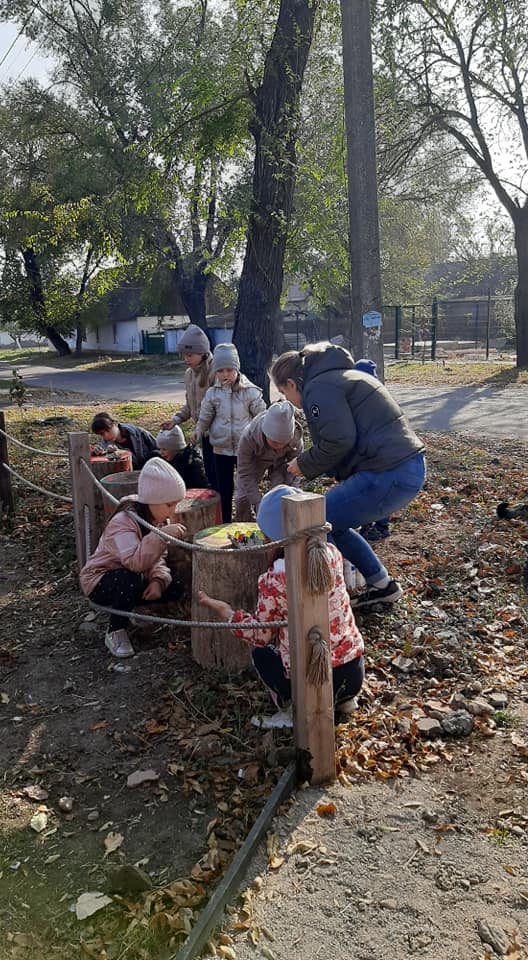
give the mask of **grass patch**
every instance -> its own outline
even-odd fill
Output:
[[[385,367],[386,382],[413,385],[455,385],[503,387],[521,384],[528,384],[528,370],[520,370],[510,361],[498,361],[466,362],[462,360],[441,360],[443,361],[411,362],[388,362]]]

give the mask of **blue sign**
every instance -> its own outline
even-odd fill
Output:
[[[382,327],[382,314],[376,311],[370,311],[363,315],[363,325],[365,328],[378,327]]]

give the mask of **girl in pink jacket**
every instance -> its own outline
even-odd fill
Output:
[[[177,471],[163,459],[156,457],[148,461],[141,471],[138,482],[138,495],[123,498],[107,525],[94,552],[80,572],[80,583],[83,593],[96,603],[129,612],[143,601],[149,602],[177,600],[183,587],[178,581],[174,581],[165,560],[167,545],[163,539],[139,524],[134,514],[175,537],[182,538],[187,530],[182,524],[174,522],[176,504],[185,497],[185,484]],[[105,644],[113,656],[120,658],[134,656],[134,651],[127,632],[128,616],[111,614]]]

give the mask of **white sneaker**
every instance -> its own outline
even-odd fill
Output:
[[[358,703],[357,698],[351,698],[338,703],[335,706],[335,712],[344,716],[349,716],[353,714],[358,708]]]
[[[280,710],[272,716],[258,716],[256,715],[251,718],[251,723],[256,726],[264,729],[281,728],[292,728],[293,726],[292,712],[291,707],[286,710]]]
[[[108,630],[105,637],[105,645],[112,655],[117,658],[125,658],[133,656],[135,652],[131,644],[127,631],[123,628],[112,632]]]

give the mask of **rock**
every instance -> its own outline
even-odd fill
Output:
[[[411,729],[411,720],[407,717],[400,717],[396,723],[396,727],[399,733],[405,736],[409,734]]]
[[[99,818],[99,812],[96,808],[88,813],[87,819],[89,822],[93,822]]]
[[[455,709],[467,709],[467,701],[465,697],[459,692],[455,692],[452,696],[450,701],[450,705]]]
[[[475,716],[491,716],[495,709],[485,699],[475,699],[467,703],[466,710]]]
[[[101,626],[95,621],[87,621],[85,620],[78,626],[77,631],[78,635],[87,638],[91,638],[100,636],[101,632]]]
[[[490,923],[486,918],[477,920],[477,931],[482,942],[492,947],[496,954],[500,956],[505,956],[511,944],[512,938],[502,927],[495,923]]]
[[[498,692],[492,692],[487,698],[490,704],[494,710],[501,710],[505,709],[508,705],[508,699],[506,694]]]
[[[65,813],[71,813],[73,806],[73,798],[66,796],[64,796],[58,799],[58,806],[61,811]]]
[[[143,784],[143,783],[157,781],[160,775],[151,769],[146,770],[138,770],[128,776],[127,781],[127,787],[134,787]]]
[[[385,898],[379,901],[379,906],[386,909],[394,910],[398,909],[399,904],[397,899],[389,897],[390,898]]]
[[[399,655],[394,658],[391,662],[394,669],[401,673],[408,674],[412,672],[415,668],[415,664],[413,660],[409,658]]]
[[[474,720],[470,713],[461,709],[453,711],[448,715],[442,718],[441,725],[444,733],[449,736],[458,737],[468,736],[473,729],[474,724]]]
[[[447,715],[452,712],[449,705],[439,700],[429,700],[424,702],[424,708],[428,716],[432,717],[440,721]]]
[[[422,811],[421,816],[424,821],[429,824],[435,824],[438,820],[438,813],[430,809],[427,808]]]
[[[453,657],[447,654],[443,654],[437,651],[429,651],[429,664],[430,666],[436,674],[442,676],[446,670],[452,669],[453,661]]]
[[[112,868],[109,875],[109,888],[111,893],[118,893],[122,894],[131,893],[136,893],[152,889],[153,885],[151,879],[147,873],[139,867],[132,864],[125,863]]]
[[[424,718],[419,718],[416,722],[416,728],[418,736],[425,739],[441,736],[442,732],[442,726],[439,721],[431,717],[426,717]]]

